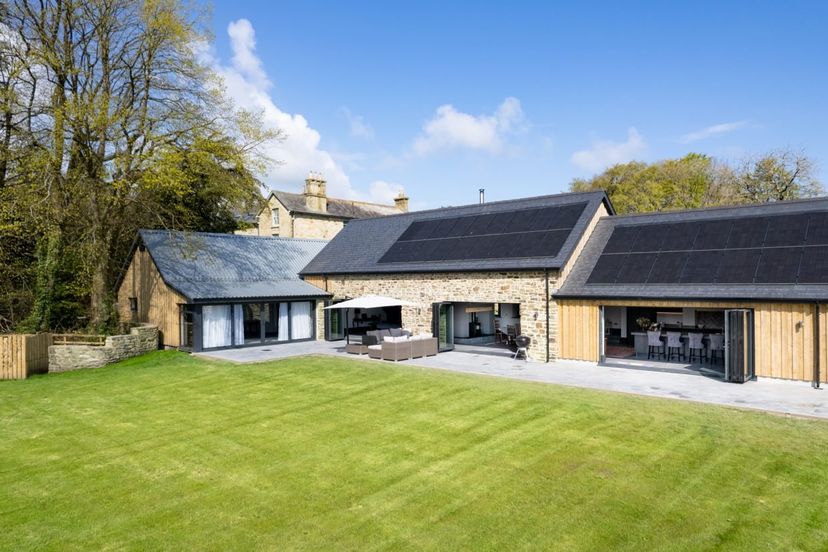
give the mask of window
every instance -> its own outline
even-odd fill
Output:
[[[279,225],[279,208],[275,208],[271,210],[272,219],[271,224],[272,227],[278,227]]]
[[[138,309],[138,301],[136,297],[130,297],[129,299],[129,303],[130,311],[133,313],[137,313]]]

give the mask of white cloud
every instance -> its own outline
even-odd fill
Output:
[[[646,150],[646,143],[635,127],[629,127],[626,141],[618,142],[603,140],[595,141],[590,149],[577,151],[571,155],[571,162],[581,168],[594,172],[598,172],[612,165],[631,161]]]
[[[438,107],[435,116],[425,123],[421,135],[414,141],[413,148],[414,152],[420,155],[425,155],[436,151],[455,148],[465,148],[497,153],[502,151],[507,135],[523,129],[524,116],[519,99],[509,96],[500,105],[493,114],[476,116],[459,111],[453,106],[448,104]]]
[[[369,197],[353,187],[347,174],[330,152],[320,147],[321,134],[312,127],[303,115],[289,113],[279,108],[271,94],[272,84],[256,51],[255,31],[251,23],[245,18],[229,23],[227,30],[230,40],[232,55],[229,65],[219,60],[211,50],[201,45],[196,45],[195,50],[223,79],[227,93],[238,107],[260,113],[263,124],[270,128],[281,129],[286,136],[285,141],[268,144],[266,154],[282,164],[263,177],[267,186],[295,190],[299,188],[310,170],[321,172],[327,178],[329,194],[336,197],[359,199]]]
[[[684,135],[680,138],[680,142],[686,144],[705,139],[711,137],[729,133],[742,128],[748,125],[749,121],[744,120],[742,121],[738,121],[713,125]]]
[[[401,185],[394,184],[381,180],[373,182],[370,187],[370,195],[373,201],[388,204],[392,204],[400,191],[404,189]]]
[[[365,122],[363,117],[352,113],[347,107],[343,107],[341,110],[343,114],[349,123],[351,136],[368,140],[372,140],[375,134],[373,128]]]

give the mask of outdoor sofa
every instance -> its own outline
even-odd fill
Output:
[[[428,356],[435,356],[438,352],[438,340],[429,333],[422,333],[418,335],[385,336],[380,344],[368,345],[368,355],[370,358],[394,361],[409,360],[415,358],[422,358]]]

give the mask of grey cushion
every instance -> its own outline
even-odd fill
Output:
[[[404,335],[402,329],[400,328],[392,328],[388,331],[390,331],[390,335],[393,337],[398,337]]]
[[[391,336],[391,333],[389,329],[381,329],[383,330],[379,330],[379,335],[381,339],[379,340],[381,340],[385,337]]]

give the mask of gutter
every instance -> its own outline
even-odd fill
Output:
[[[550,349],[549,345],[550,335],[550,322],[549,303],[550,299],[549,292],[549,268],[544,269],[545,277],[545,288],[546,332],[546,362],[548,363],[550,360]]]

